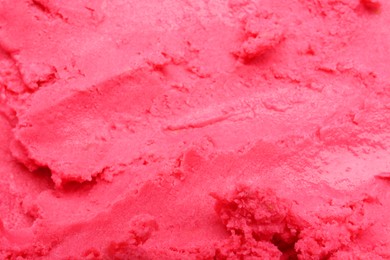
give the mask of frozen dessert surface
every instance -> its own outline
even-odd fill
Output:
[[[11,259],[344,259],[390,259],[390,156],[390,55],[390,2],[374,0],[292,0],[143,1],[105,0],[89,1],[29,0],[2,0],[0,7],[0,258]]]

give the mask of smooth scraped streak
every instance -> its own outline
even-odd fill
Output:
[[[390,6],[390,0],[175,0],[67,0],[0,0],[0,259],[250,259],[390,259]]]

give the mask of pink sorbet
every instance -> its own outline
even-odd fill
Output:
[[[143,260],[304,259],[390,259],[390,1],[380,0],[87,0],[0,0],[0,259],[139,259]]]

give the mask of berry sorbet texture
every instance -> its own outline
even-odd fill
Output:
[[[69,0],[0,0],[0,259],[102,259],[178,260],[315,259],[390,259],[390,1],[365,0]]]

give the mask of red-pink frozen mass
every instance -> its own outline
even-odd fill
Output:
[[[390,2],[371,0],[146,0],[142,1],[130,0],[1,0],[0,5],[0,259],[327,259],[390,259]]]

